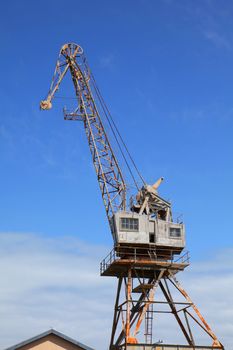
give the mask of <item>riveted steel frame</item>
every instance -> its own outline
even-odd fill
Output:
[[[128,268],[128,277],[118,276],[118,283],[110,344],[109,350],[125,350],[133,348],[133,344],[135,344],[135,349],[147,349],[151,343],[155,346],[152,341],[152,333],[145,329],[145,343],[138,343],[137,334],[141,331],[142,321],[146,319],[146,313],[150,312],[152,315],[162,313],[169,313],[173,314],[188,345],[183,346],[192,349],[198,349],[191,325],[190,320],[195,321],[198,326],[207,333],[212,340],[212,344],[203,346],[204,349],[224,349],[224,348],[196,306],[177,280],[172,272],[167,269],[155,271],[154,278],[143,278],[143,273],[141,268],[139,276],[137,270],[135,270],[133,265]],[[182,301],[174,301],[170,287],[173,285],[186,300]],[[156,300],[155,296],[158,287],[166,300],[164,301]],[[169,310],[161,310],[157,309],[157,305],[166,305]],[[132,297],[136,290],[138,297]],[[139,285],[142,291],[139,294]],[[137,288],[132,287],[138,284]],[[154,304],[154,308],[149,307]],[[181,345],[176,346],[181,349]]]

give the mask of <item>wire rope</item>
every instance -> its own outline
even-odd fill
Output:
[[[137,189],[138,191],[139,189],[139,187],[136,180],[131,168],[124,153],[120,143],[118,139],[115,131],[110,121],[103,104],[97,90],[96,89],[95,85],[93,84],[95,90],[98,98],[99,98],[99,100],[105,115],[108,123],[115,139],[119,148],[121,154],[125,162],[130,174]]]
[[[128,168],[130,168],[128,162],[125,157],[123,152],[121,146],[119,146],[119,142],[116,133],[118,133],[117,134],[131,161],[135,169],[143,184],[145,185],[146,183],[139,170],[131,154],[130,153],[128,148],[124,141],[118,128],[106,104],[103,98],[92,73],[90,73],[93,81],[93,85],[97,95],[99,98],[102,107],[109,124],[120,149],[123,157],[126,163]],[[136,186],[138,189],[138,186],[134,176],[131,169],[129,170]],[[112,128],[111,122],[112,122],[113,125],[116,131],[113,131],[113,126]],[[109,117],[111,121],[110,123]]]

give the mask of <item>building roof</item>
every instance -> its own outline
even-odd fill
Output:
[[[4,350],[14,350],[18,349],[23,346],[27,345],[33,342],[43,338],[49,335],[55,335],[60,338],[61,338],[85,350],[94,350],[94,349],[87,346],[65,335],[64,334],[53,329],[51,329],[49,330],[31,338],[21,342],[13,346],[9,347],[6,349]]]

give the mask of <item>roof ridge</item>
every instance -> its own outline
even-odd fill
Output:
[[[77,341],[70,337],[58,331],[53,328],[50,328],[50,329],[46,331],[28,339],[10,347],[9,347],[4,350],[15,350],[21,347],[29,344],[35,341],[47,336],[51,334],[53,334],[67,341],[84,349],[85,350],[94,350],[94,349],[89,347],[82,343]]]

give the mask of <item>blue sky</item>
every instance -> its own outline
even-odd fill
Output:
[[[14,237],[30,234],[47,239],[68,239],[72,237],[88,244],[106,247],[106,254],[111,247],[112,241],[82,125],[63,121],[62,106],[70,103],[70,99],[55,99],[51,112],[39,112],[39,103],[47,94],[60,46],[67,42],[76,42],[82,46],[106,102],[135,160],[147,182],[152,184],[159,176],[165,176],[165,181],[160,188],[160,195],[172,200],[175,212],[183,213],[186,226],[188,248],[191,252],[192,260],[197,263],[225,251],[233,246],[232,224],[233,128],[232,84],[233,78],[232,60],[233,56],[233,3],[229,1],[220,2],[216,0],[176,1],[171,0],[67,1],[53,0],[42,1],[16,1],[1,2],[0,27],[1,31],[0,128],[0,160],[1,164],[0,229],[5,238],[5,233],[14,233]],[[59,96],[73,97],[72,84],[67,81],[59,92]],[[9,244],[13,244],[14,240],[10,239]]]

